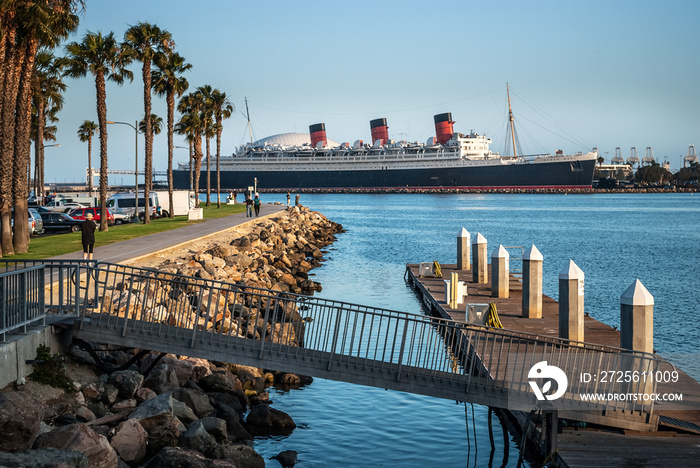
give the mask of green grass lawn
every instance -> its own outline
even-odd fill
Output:
[[[151,220],[151,224],[127,224],[116,226],[111,226],[107,232],[97,232],[95,247],[106,245],[134,238],[178,228],[201,222],[202,221],[188,221],[187,216],[180,216],[172,219],[166,218]],[[38,237],[32,237],[27,253],[5,256],[1,258],[15,260],[47,258],[82,250],[81,232]],[[220,218],[245,211],[245,205],[241,204],[231,205],[222,204],[221,208],[217,209],[216,203],[209,207],[202,206],[204,219]]]

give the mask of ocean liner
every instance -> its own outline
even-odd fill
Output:
[[[554,155],[504,156],[490,151],[491,139],[473,132],[466,134],[454,132],[454,122],[450,113],[434,115],[436,135],[423,144],[389,139],[387,121],[383,118],[372,120],[370,124],[372,143],[357,140],[351,145],[347,143],[329,145],[324,123],[310,125],[309,143],[292,145],[279,143],[270,145],[263,141],[243,145],[234,156],[220,157],[221,190],[236,190],[251,186],[256,178],[258,189],[296,190],[311,189],[347,190],[360,189],[374,190],[419,189],[567,189],[590,188],[598,155],[595,150],[586,154],[565,155],[559,150]],[[182,189],[190,188],[191,177],[189,164],[180,164],[174,172],[174,187]],[[200,189],[206,185],[205,162],[200,177]],[[211,171],[212,183],[216,181],[216,173]]]

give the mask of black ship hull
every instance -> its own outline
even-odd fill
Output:
[[[432,168],[334,171],[330,170],[299,171],[285,170],[270,171],[264,170],[225,170],[220,173],[222,191],[243,189],[254,184],[256,177],[258,190],[272,189],[281,190],[329,189],[437,189],[441,188],[462,189],[540,189],[555,188],[560,189],[591,188],[596,159],[583,159],[583,160],[536,163],[502,164],[448,168],[442,167]],[[190,175],[188,170],[173,170],[174,189],[190,189]],[[206,170],[200,173],[200,191],[206,187]],[[210,179],[212,188],[216,189],[216,171],[211,171]]]

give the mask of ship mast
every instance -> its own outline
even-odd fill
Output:
[[[514,158],[517,158],[517,153],[516,148],[515,139],[514,120],[511,106],[511,102],[509,92],[509,86],[507,82],[507,95],[509,111],[509,119],[511,131],[511,135],[512,141],[513,146]]]
[[[247,96],[245,99],[246,110],[246,114],[249,130],[251,144],[252,146],[253,140],[251,123],[249,115],[248,103]]]

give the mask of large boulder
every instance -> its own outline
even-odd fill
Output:
[[[217,418],[224,420],[226,424],[228,439],[233,442],[251,440],[253,440],[253,436],[246,430],[241,422],[241,419],[237,411],[230,406],[225,404],[221,404],[217,406]]]
[[[290,468],[295,466],[297,458],[297,452],[292,450],[286,450],[281,452],[272,458],[277,460],[284,468]]]
[[[143,382],[143,386],[151,389],[158,394],[169,391],[180,386],[179,380],[175,370],[170,364],[159,364],[153,369]]]
[[[215,448],[210,455],[213,458],[224,460],[234,463],[238,468],[265,468],[265,462],[262,456],[257,453],[254,449],[244,444],[222,444]]]
[[[172,395],[170,392],[166,392],[141,404],[129,415],[129,419],[133,418],[139,421],[146,431],[150,432],[159,427],[169,424],[174,418],[174,412]]]
[[[275,433],[280,433],[291,432],[296,426],[291,417],[287,414],[281,411],[272,408],[268,405],[264,404],[259,404],[251,409],[246,419],[246,422],[256,434]]]
[[[161,450],[142,467],[145,468],[237,468],[241,468],[245,465],[238,465],[235,461],[225,460],[213,460],[206,457],[196,450],[188,449],[177,447],[166,447]]]
[[[191,425],[189,429],[180,437],[179,444],[181,447],[194,449],[208,455],[217,445],[215,438],[210,434],[207,431],[203,424],[198,421]]]
[[[123,461],[130,465],[140,462],[146,454],[146,450],[148,439],[148,434],[137,420],[133,419],[129,419],[120,423],[116,428],[115,433],[110,442],[111,445]]]
[[[11,452],[31,448],[40,431],[40,424],[44,416],[45,409],[40,400],[25,392],[7,392],[0,395],[0,451]]]
[[[194,388],[178,388],[173,391],[173,397],[186,405],[191,409],[198,418],[205,417],[211,415],[214,410],[213,406],[210,403],[209,397],[202,391]]]
[[[199,385],[205,392],[221,392],[234,394],[238,391],[242,389],[242,385],[239,379],[231,373],[227,371],[217,371],[199,380]]]
[[[46,433],[40,435],[33,446],[38,449],[55,448],[65,450],[72,450],[81,452],[85,454],[91,468],[113,468],[117,466],[118,461],[118,457],[115,451],[110,444],[106,437],[99,435],[85,424],[81,423],[60,427]]]
[[[193,424],[201,424],[209,434],[215,438],[219,442],[227,439],[228,436],[227,431],[227,425],[226,421],[220,418],[214,417],[206,417],[201,419]]]
[[[178,418],[186,426],[195,421],[199,419],[195,413],[184,403],[174,398],[173,401],[174,416]]]
[[[89,468],[88,459],[84,453],[70,450],[61,450],[53,448],[36,450],[26,450],[12,453],[0,452],[0,466],[10,468],[24,468],[28,467],[35,468]]]
[[[109,377],[108,383],[112,385],[118,389],[119,396],[125,399],[129,399],[133,397],[143,384],[144,378],[139,372],[132,370],[125,370],[123,371],[119,371],[112,373]]]

